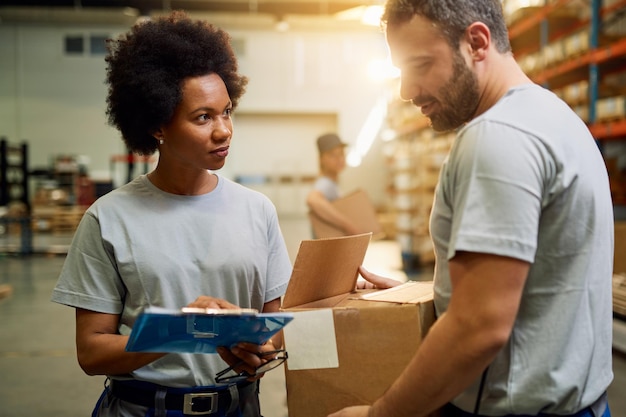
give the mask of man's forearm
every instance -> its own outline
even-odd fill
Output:
[[[426,416],[454,398],[477,379],[495,356],[501,347],[499,342],[487,340],[467,327],[467,323],[444,313],[429,331],[418,351],[402,374],[382,397],[374,405],[368,417],[411,417]]]

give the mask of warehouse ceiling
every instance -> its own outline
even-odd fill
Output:
[[[340,21],[360,21],[367,6],[382,5],[384,0],[0,0],[0,23],[24,22],[68,24],[131,23],[141,16],[153,16],[163,14],[173,10],[185,10],[191,14],[228,17],[234,22],[251,22],[255,19],[262,21],[280,22],[289,19],[293,20]]]

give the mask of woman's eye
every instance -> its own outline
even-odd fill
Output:
[[[210,118],[208,114],[203,114],[199,116],[199,120],[204,121],[208,121]]]
[[[233,109],[231,108],[229,108],[224,111],[224,115],[230,117],[232,115]]]

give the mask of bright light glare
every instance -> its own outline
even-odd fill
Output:
[[[360,165],[364,156],[366,155],[380,131],[387,114],[387,101],[385,97],[380,97],[371,110],[357,137],[355,145],[348,154],[346,158],[346,164],[351,167],[356,167]]]
[[[367,73],[369,78],[374,81],[383,81],[400,77],[400,70],[392,65],[390,59],[388,58],[384,60],[373,60],[368,64],[367,69]]]
[[[379,26],[382,15],[384,11],[383,6],[372,5],[365,8],[365,9],[361,18],[361,22],[366,25]]]
[[[350,167],[357,167],[361,164],[362,160],[361,156],[357,154],[358,153],[354,151],[350,151],[346,157],[346,164]]]
[[[380,133],[381,138],[384,142],[388,142],[394,140],[396,137],[396,132],[389,128],[385,128],[387,129],[382,130],[381,135]]]
[[[384,10],[383,6],[377,5],[364,6],[364,5],[355,7],[336,13],[335,18],[339,20],[349,20],[360,21],[362,24],[372,26],[380,26],[380,21]]]

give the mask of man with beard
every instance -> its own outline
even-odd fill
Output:
[[[404,372],[374,405],[345,408],[331,417],[419,417],[440,410],[444,416],[548,416],[610,417],[606,390],[612,380],[612,314],[613,212],[605,163],[587,127],[566,104],[549,91],[533,83],[520,69],[512,54],[499,0],[388,0],[383,19],[393,63],[401,69],[401,96],[422,109],[436,131],[458,129],[456,141],[441,172],[431,215],[430,230],[435,248],[435,306],[438,318]],[[381,287],[390,285],[365,271],[363,276]]]

